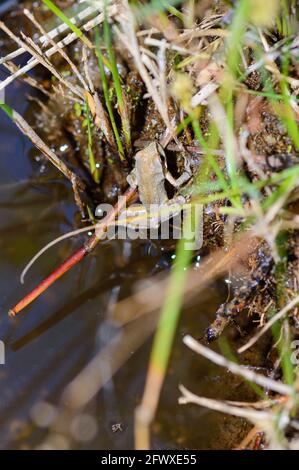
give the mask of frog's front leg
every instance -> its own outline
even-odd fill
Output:
[[[173,177],[169,171],[167,170],[165,173],[165,178],[173,187],[178,188],[182,186],[184,184],[191,178],[192,174],[191,168],[190,167],[190,163],[187,161],[185,161],[185,167],[183,172],[177,179]]]
[[[137,177],[136,166],[129,174],[126,179],[128,183],[131,188],[136,188],[138,185],[137,181]]]

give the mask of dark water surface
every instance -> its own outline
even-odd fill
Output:
[[[1,310],[0,315],[0,338],[5,342],[6,364],[0,366],[0,448],[35,448],[41,445],[54,448],[133,449],[133,414],[142,394],[150,348],[150,338],[136,352],[132,349],[130,358],[81,413],[79,421],[74,421],[62,432],[50,431],[36,416],[46,416],[50,423],[64,388],[121,329],[107,322],[107,314],[118,299],[130,295],[137,280],[148,276],[164,265],[169,268],[170,255],[162,253],[148,242],[111,242],[103,245],[59,281],[15,319],[8,319],[7,310],[83,242],[84,236],[64,242],[49,250],[33,267],[28,274],[24,285],[19,284],[19,276],[24,266],[37,251],[51,240],[75,227],[75,209],[70,187],[53,168],[49,167],[5,115],[0,110],[0,244],[1,248],[0,285]],[[179,395],[178,385],[182,383],[195,393],[205,396],[245,400],[250,394],[242,384],[235,382],[227,373],[188,351],[181,342],[183,334],[190,333],[197,337],[201,335],[226,293],[221,284],[216,284],[199,296],[195,303],[184,310],[156,421],[153,427],[153,448],[229,448],[241,440],[248,426],[244,422],[194,406],[179,406],[177,402]],[[6,100],[23,114],[28,104],[26,98],[27,88],[16,81],[7,93]],[[137,336],[143,326],[139,321],[136,331]]]

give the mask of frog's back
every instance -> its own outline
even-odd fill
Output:
[[[145,149],[139,152],[136,161],[136,169],[139,181],[139,192],[141,199],[141,201],[147,209],[150,204],[156,204],[161,205],[167,201],[167,195],[164,184],[165,179],[164,175],[163,168],[157,146],[154,142]]]

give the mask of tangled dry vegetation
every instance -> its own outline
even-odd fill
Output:
[[[24,12],[33,34],[16,33],[14,26],[1,22],[0,27],[19,48],[0,60],[11,73],[0,85],[1,90],[20,76],[40,92],[33,99],[38,110],[32,128],[16,111],[2,105],[16,124],[71,183],[83,223],[97,223],[92,213],[100,201],[113,201],[127,190],[127,173],[133,166],[135,152],[157,139],[163,145],[172,175],[180,176],[188,163],[192,171],[192,181],[177,190],[193,203],[198,202],[204,204],[204,253],[210,253],[208,261],[201,266],[199,274],[185,269],[193,260],[183,257],[181,245],[177,253],[184,274],[173,279],[173,290],[183,280],[175,306],[157,294],[165,290],[166,280],[156,279],[149,289],[154,289],[156,299],[145,293],[152,303],[149,307],[134,309],[134,299],[125,300],[117,307],[124,317],[127,310],[135,317],[146,314],[164,304],[163,313],[179,309],[185,299],[204,289],[210,280],[242,265],[243,278],[226,303],[221,305],[204,336],[208,342],[217,339],[228,325],[237,321],[242,314],[254,328],[242,334],[240,354],[272,330],[269,354],[273,366],[268,377],[224,358],[188,336],[184,338],[185,344],[196,352],[260,387],[262,399],[254,403],[222,402],[197,396],[180,385],[180,404],[192,403],[248,419],[255,426],[240,448],[253,447],[257,435],[263,434],[264,447],[298,449],[298,370],[293,342],[298,336],[298,289],[299,229],[298,200],[299,153],[298,108],[299,71],[298,66],[299,42],[297,1],[259,0],[180,2],[128,2],[124,0],[107,2],[96,1],[84,2],[79,14],[68,15],[77,26],[70,28],[65,18],[59,26],[47,33],[44,26],[48,12],[44,9]],[[147,430],[155,414],[169,353],[156,378],[150,368],[144,398],[137,414],[136,439],[138,448],[149,446]],[[19,69],[13,61],[26,50],[32,58]],[[39,63],[50,73],[26,74]],[[154,346],[159,347],[159,328]]]

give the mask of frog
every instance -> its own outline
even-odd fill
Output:
[[[128,217],[138,216],[139,222],[139,226],[143,226],[140,220],[145,220],[149,219],[150,227],[158,227],[162,220],[167,220],[179,212],[186,201],[184,196],[178,195],[171,199],[168,198],[165,186],[165,179],[174,187],[178,189],[190,179],[192,174],[188,164],[181,176],[175,179],[169,171],[167,167],[167,163],[165,153],[163,148],[159,142],[155,141],[135,154],[135,166],[127,178],[128,184],[133,188],[138,187],[139,195],[142,206],[131,206],[127,212]]]

